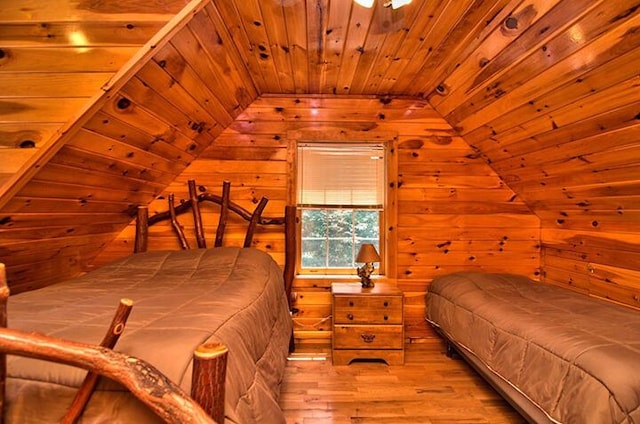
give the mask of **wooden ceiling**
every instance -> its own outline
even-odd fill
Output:
[[[636,1],[568,0],[418,0],[400,9],[385,8],[381,0],[368,10],[349,0],[274,0],[212,1],[194,0],[191,5],[208,3],[215,24],[207,35],[212,60],[216,54],[230,52],[240,60],[238,73],[244,80],[250,100],[262,94],[300,94],[410,96],[428,100],[454,128],[493,162],[517,157],[519,150],[504,150],[503,133],[509,131],[510,141],[526,133],[513,127],[525,115],[530,125],[553,127],[563,123],[556,115],[565,107],[594,109],[606,102],[606,111],[637,101],[638,29],[638,5]],[[130,0],[79,1],[71,0],[13,2],[0,0],[0,146],[14,153],[13,168],[30,156],[31,151],[14,152],[20,145],[41,147],[60,125],[75,117],[85,104],[164,24],[187,4],[188,0],[157,0],[149,3]],[[196,14],[192,26],[199,27],[202,14]],[[223,67],[214,78],[224,78],[227,71]],[[606,98],[592,101],[595,92]]]
[[[88,184],[102,184],[109,176],[113,179],[96,209],[121,218],[105,220],[108,230],[93,244],[97,248],[129,220],[130,204],[150,201],[255,100],[264,95],[377,96],[383,104],[396,96],[429,102],[540,218],[546,228],[592,231],[597,227],[628,235],[631,247],[640,221],[640,74],[640,2],[633,0],[418,0],[399,10],[383,7],[380,0],[371,10],[358,6],[351,0],[195,0],[184,7],[186,0],[142,2],[135,0],[78,0],[26,1],[0,0],[0,154],[12,158],[0,167],[6,181],[0,192],[1,213],[24,213],[26,201],[50,185],[67,187],[61,196],[70,199],[82,198],[68,186],[72,181],[71,170],[81,168]],[[73,41],[69,34],[84,33],[86,41]],[[28,141],[35,141],[35,149],[18,149]],[[115,138],[122,144],[106,153]]]

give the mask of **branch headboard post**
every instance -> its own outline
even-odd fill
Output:
[[[189,250],[190,246],[187,240],[182,227],[178,222],[174,202],[175,195],[171,192],[168,197],[168,204],[171,224],[179,239],[182,250]]]
[[[226,226],[226,223],[228,216],[230,197],[230,182],[224,180],[222,190],[222,196],[220,200],[220,205],[221,207],[219,220],[214,243],[214,247],[218,247],[222,246],[223,238]]]
[[[199,204],[197,197],[197,193],[196,189],[195,180],[189,180],[188,183],[190,203],[191,203],[195,229],[197,244],[199,248],[206,248],[206,242],[203,225]]]
[[[245,238],[243,245],[245,247],[250,247],[252,243],[254,233],[257,225],[260,221],[262,213],[268,202],[268,198],[262,197],[258,205],[255,209],[250,219]]]
[[[136,227],[134,247],[134,253],[142,253],[147,251],[148,243],[149,211],[148,206],[142,205],[137,207]]]
[[[296,206],[292,205],[287,205],[285,208],[285,223],[285,256],[284,273],[285,287],[288,298],[289,308],[291,311],[293,307],[292,288],[295,275],[295,271],[297,259],[297,234],[296,230],[297,210]]]

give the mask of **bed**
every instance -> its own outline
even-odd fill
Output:
[[[448,341],[455,351],[463,357],[507,399],[530,423],[640,423],[640,312],[596,299],[561,288],[533,281],[526,276],[469,272],[451,274],[434,279],[426,295],[426,318]]]
[[[204,399],[212,396],[213,377],[207,374],[194,374],[194,352],[202,346],[218,346],[225,350],[223,391],[224,395],[223,413],[216,421],[231,423],[285,423],[284,416],[278,405],[279,386],[284,373],[287,355],[293,347],[290,302],[291,270],[285,265],[285,273],[270,255],[250,246],[253,230],[260,224],[288,224],[287,238],[292,237],[291,220],[296,214],[289,207],[284,217],[274,219],[260,217],[266,202],[261,202],[252,215],[230,201],[226,182],[222,196],[191,193],[191,200],[174,207],[172,197],[168,213],[145,217],[144,207],[138,219],[136,253],[90,272],[73,280],[9,297],[7,302],[8,332],[14,331],[21,335],[33,332],[66,343],[94,348],[99,345],[120,301],[129,298],[133,303],[125,328],[114,349],[127,361],[140,360],[145,366],[142,380],[148,379],[148,370],[155,375],[144,396],[140,397],[125,384],[102,377],[82,410],[81,423],[153,423],[173,420],[149,407],[144,397],[174,384],[181,396],[177,404],[194,400],[185,394],[204,393]],[[7,355],[4,411],[5,423],[40,423],[59,422],[68,410],[89,371],[100,371],[100,366],[86,366],[82,369],[68,364],[84,366],[82,361],[46,361],[25,355],[21,356]],[[233,211],[240,213],[250,222],[244,247],[221,247],[223,232],[216,232],[215,248],[202,247],[199,234],[198,248],[172,251],[146,251],[145,235],[149,226],[163,218],[172,219],[180,239],[186,241],[176,217],[190,209],[199,209],[192,214],[197,221],[200,208],[192,206],[209,199],[222,205],[223,214]],[[198,422],[193,412],[186,412],[174,421]],[[167,395],[163,392],[158,396],[162,404]],[[295,259],[287,257],[288,266]],[[1,345],[3,351],[15,352]],[[226,218],[219,223],[224,227]]]

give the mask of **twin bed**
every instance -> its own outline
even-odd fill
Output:
[[[471,365],[531,423],[640,423],[640,312],[595,299],[557,287],[533,281],[523,276],[504,274],[458,273],[434,279],[427,294],[426,318]]]
[[[161,404],[166,400],[168,409],[172,394],[164,389],[174,383],[182,393],[177,403],[192,401],[187,394],[203,394],[205,399],[217,393],[216,374],[194,373],[194,353],[200,346],[220,346],[228,352],[223,367],[224,404],[222,413],[206,411],[227,423],[285,423],[284,416],[278,405],[279,388],[292,342],[292,324],[289,304],[291,284],[283,275],[293,276],[289,268],[296,260],[288,256],[285,273],[269,254],[249,246],[255,226],[262,224],[287,224],[287,238],[292,238],[295,210],[288,209],[284,217],[270,220],[260,217],[265,201],[251,214],[229,200],[227,185],[224,196],[191,193],[192,198],[176,211],[171,198],[167,217],[175,222],[178,214],[194,208],[194,219],[200,220],[198,203],[206,199],[222,205],[221,226],[225,225],[227,211],[235,211],[250,222],[244,247],[221,247],[222,232],[214,248],[143,252],[147,243],[139,237],[146,235],[148,223],[157,221],[154,217],[138,218],[137,253],[69,281],[9,297],[7,304],[9,329],[4,331],[1,346],[3,352],[14,353],[11,331],[34,332],[63,341],[70,340],[95,347],[99,344],[121,298],[131,299],[133,306],[115,350],[125,356],[124,363],[129,363],[137,357],[145,364],[138,387],[147,393],[142,397],[134,396],[126,385],[104,378],[100,379],[83,411],[80,423],[114,423],[182,421],[201,422],[197,415],[188,411],[182,414],[158,412],[145,401],[147,394]],[[84,369],[68,365],[79,361],[44,361],[28,354],[21,356],[7,355],[4,418],[8,423],[42,423],[59,422],[64,417],[87,373]],[[181,226],[175,225],[180,237]],[[100,371],[99,367],[84,368]]]

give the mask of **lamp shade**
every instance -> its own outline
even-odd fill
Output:
[[[366,244],[362,244],[360,248],[356,258],[356,262],[361,263],[367,263],[380,262],[380,257],[373,244],[369,244],[365,243]]]

